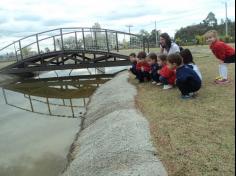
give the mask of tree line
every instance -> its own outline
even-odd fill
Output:
[[[189,26],[179,29],[176,33],[174,38],[175,38],[176,43],[180,44],[181,45],[195,45],[193,44],[200,45],[198,44],[202,45],[205,44],[205,40],[203,35],[209,30],[216,30],[218,33],[220,41],[221,40],[227,43],[236,41],[235,40],[235,23],[228,19],[228,35],[226,35],[225,24],[225,22],[222,18],[220,24],[218,24],[217,20],[214,13],[210,12],[204,20],[199,24]]]
[[[216,18],[214,13],[210,12],[204,20],[199,24],[192,25],[185,27],[183,27],[176,31],[175,35],[173,39],[177,44],[182,45],[201,45],[205,44],[205,40],[203,35],[209,30],[215,30],[218,32],[220,40],[221,40],[227,43],[236,41],[235,40],[235,22],[228,19],[228,35],[226,35],[225,28],[225,22],[222,18],[220,23],[218,25],[218,22]],[[151,46],[155,46],[156,40],[156,35],[157,33],[157,38],[159,41],[160,30],[155,31],[157,30],[153,29],[150,33],[146,30],[142,30],[137,34],[146,37],[149,41]]]

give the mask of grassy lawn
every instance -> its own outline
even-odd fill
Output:
[[[162,90],[162,87],[155,86],[150,83],[139,84],[131,74],[129,81],[138,88],[138,94],[136,98],[136,105],[143,113],[147,118],[150,124],[150,128],[153,142],[157,149],[159,158],[162,161],[170,176],[230,176],[235,174],[235,103],[234,105],[235,97],[235,65],[230,63],[229,70],[229,76],[232,81],[230,85],[216,85],[212,82],[218,74],[218,62],[211,53],[207,46],[196,46],[192,47],[188,47],[192,52],[196,63],[199,67],[202,73],[203,79],[203,84],[196,98],[191,100],[184,100],[180,99],[180,91],[176,88],[169,90]]]

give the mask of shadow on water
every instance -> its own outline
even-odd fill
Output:
[[[4,98],[6,104],[13,107],[30,112],[40,114],[60,117],[77,118],[83,116],[85,112],[85,109],[89,101],[89,98],[99,86],[109,80],[112,75],[98,75],[94,76],[75,76],[71,77],[49,78],[45,78],[37,80],[18,81],[18,82],[5,85],[2,86],[2,91]],[[17,95],[17,101],[14,99]]]

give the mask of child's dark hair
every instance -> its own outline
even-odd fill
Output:
[[[147,57],[150,58],[150,59],[155,61],[156,63],[157,61],[157,55],[154,53],[150,53],[150,55],[149,53]]]
[[[142,51],[138,53],[137,58],[141,59],[145,59],[147,55],[146,52]]]
[[[190,50],[189,49],[185,49],[181,51],[180,54],[181,55],[183,59],[183,63],[185,64],[194,63],[192,54]]]
[[[167,48],[171,48],[171,39],[169,35],[167,34],[169,33],[163,33],[159,36],[163,38],[164,38],[166,42]]]
[[[159,54],[158,57],[158,59],[159,57],[162,62],[165,61],[163,62],[167,61],[167,55],[165,54]]]
[[[136,57],[136,54],[134,53],[130,53],[129,57]]]
[[[183,59],[181,55],[176,53],[177,54],[172,54],[168,55],[167,60],[168,62],[172,64],[177,64],[175,65],[179,66],[183,63]]]

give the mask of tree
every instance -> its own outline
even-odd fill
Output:
[[[217,19],[215,18],[215,14],[211,12],[207,15],[206,19],[202,20],[204,21],[202,22],[208,26],[212,26],[212,27],[217,25]]]
[[[195,38],[196,43],[194,44],[198,45],[202,45],[205,44],[205,40],[203,35],[196,35]]]
[[[150,34],[149,37],[149,42],[152,44],[156,45],[156,34],[157,36],[157,40],[159,40],[160,32],[160,30],[155,31],[157,30],[155,29],[153,29]]]
[[[224,24],[226,22],[222,19],[221,18],[221,23],[219,24]]]
[[[210,30],[215,30],[218,32],[219,36],[219,38],[225,41],[232,42],[235,40],[235,22],[232,22],[228,20],[228,33],[229,37],[225,38],[225,23],[223,19],[221,20],[221,24],[217,25],[217,21],[214,14],[212,13],[213,12],[209,13],[207,17],[202,23],[195,25],[188,26],[183,28],[183,27],[176,31],[175,36],[175,41],[178,37],[178,41],[179,39],[181,40],[183,44],[181,45],[197,44],[201,44],[201,43],[205,44],[204,39],[203,41],[202,35],[206,32]]]
[[[140,29],[139,35],[143,37],[148,39],[150,35],[151,34],[147,33],[149,32],[143,29],[141,31]]]
[[[67,49],[71,50],[76,49],[76,44],[75,37],[71,37],[73,36],[69,37],[63,40],[63,43],[64,49]]]
[[[29,55],[31,51],[31,47],[25,47],[21,49],[21,50],[23,57],[28,56]]]

